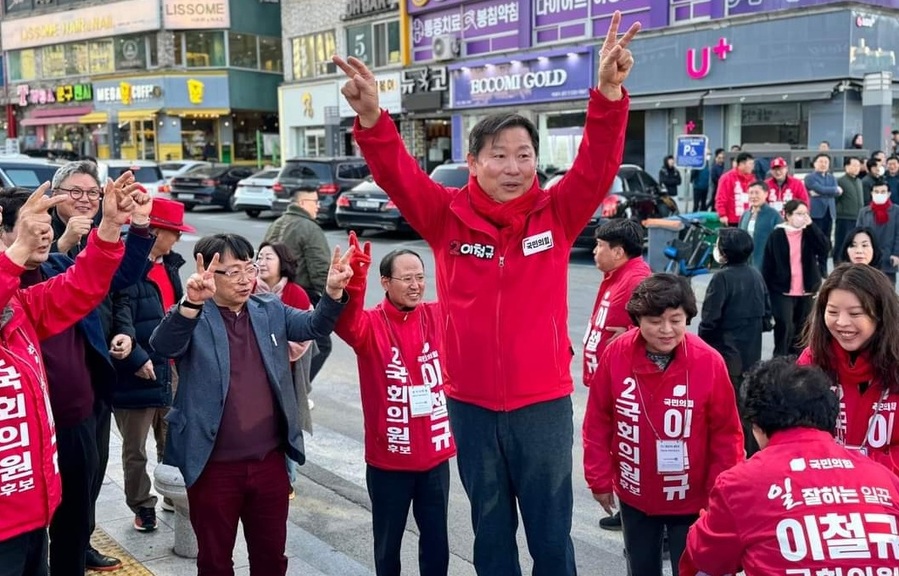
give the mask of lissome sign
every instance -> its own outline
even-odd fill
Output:
[[[228,0],[163,0],[163,26],[169,30],[188,29],[230,28],[230,13]]]

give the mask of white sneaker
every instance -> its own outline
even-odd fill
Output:
[[[313,400],[311,399],[307,399],[308,407],[309,411],[313,410],[315,405]]]

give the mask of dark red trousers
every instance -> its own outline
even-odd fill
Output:
[[[243,523],[244,533],[248,549],[251,576],[285,576],[288,564],[285,552],[287,527],[289,483],[285,466],[285,455],[279,451],[272,451],[263,461],[225,462],[209,462],[196,482],[188,490],[190,519],[198,540],[199,552],[197,560],[198,576],[233,576],[233,553],[239,521]]]

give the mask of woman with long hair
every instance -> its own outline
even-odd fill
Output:
[[[840,417],[837,423],[837,439],[840,444],[863,453],[899,474],[899,359],[899,299],[887,277],[870,265],[844,264],[832,271],[820,290],[807,328],[806,339],[808,346],[799,357],[799,364],[816,364],[833,378],[840,405]]]
[[[878,263],[881,262],[882,254],[874,233],[869,227],[859,226],[851,231],[847,236],[841,251],[843,262],[855,264],[865,264],[878,268]]]
[[[818,259],[827,255],[830,249],[829,241],[811,220],[808,206],[799,200],[790,200],[784,204],[785,222],[774,229],[769,238],[765,247],[761,271],[769,292],[774,320],[774,356],[798,354],[800,350],[799,336],[805,323],[812,305],[812,298],[822,281]]]
[[[302,287],[292,281],[296,272],[296,261],[286,244],[263,242],[257,252],[256,265],[259,271],[254,291],[255,294],[269,293],[278,296],[285,305],[302,310],[312,310],[312,305],[308,295]],[[288,342],[289,354],[297,399],[301,428],[308,433],[312,433],[311,409],[315,406],[309,396],[311,389],[311,360],[318,352],[314,341],[306,342]],[[288,459],[287,467],[290,477],[291,488],[290,497],[294,497],[293,485],[296,480],[296,465]]]

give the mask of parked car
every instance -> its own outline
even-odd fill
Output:
[[[293,195],[298,190],[317,191],[319,196],[319,209],[317,221],[322,224],[335,224],[336,203],[339,196],[362,182],[370,175],[370,170],[362,157],[311,157],[290,159],[285,162],[274,184],[275,199],[271,208],[277,212],[285,211]]]
[[[180,176],[197,167],[209,167],[213,164],[204,161],[186,160],[181,160],[179,161],[167,161],[160,164],[159,166],[165,179],[168,180],[176,176]]]
[[[350,190],[340,195],[336,204],[336,222],[339,227],[348,231],[353,230],[360,233],[366,230],[407,231],[412,230],[396,206],[389,198],[385,191],[375,183],[371,177]]]
[[[67,150],[39,149],[29,149],[21,152],[28,157],[45,159],[50,161],[65,162],[78,160],[81,156],[77,153],[73,151]]]
[[[100,183],[105,182],[107,177],[115,180],[125,171],[132,170],[136,181],[142,185],[152,197],[169,192],[169,187],[158,164],[154,161],[138,160],[103,160],[98,162],[98,173],[100,177]]]
[[[251,218],[257,218],[264,210],[271,210],[274,199],[274,192],[273,187],[280,170],[276,169],[267,169],[256,173],[249,177],[238,182],[234,197],[234,210],[243,211]]]
[[[595,230],[609,218],[630,218],[641,223],[648,218],[663,218],[679,213],[678,207],[654,178],[637,165],[624,164],[620,167],[607,196],[606,196],[576,240],[574,246],[582,248],[592,248],[595,244]],[[545,188],[549,189],[560,181],[567,170],[559,170],[547,182]]]
[[[0,155],[0,181],[3,187],[16,186],[31,189],[35,189],[45,182],[51,181],[57,170],[61,167],[62,163],[40,158],[35,158],[22,154]]]
[[[191,210],[197,205],[218,205],[230,211],[235,211],[235,200],[234,195],[239,181],[252,176],[253,170],[249,167],[221,165],[219,166],[197,167],[182,175],[172,178],[170,182],[171,189],[170,193],[172,198],[183,203],[186,210]]]
[[[464,186],[468,183],[469,171],[467,163],[447,163],[435,167],[430,174],[431,179],[447,187],[460,188]],[[548,177],[544,170],[538,169],[537,174],[538,181],[541,187],[544,187]]]

